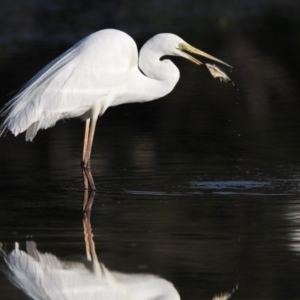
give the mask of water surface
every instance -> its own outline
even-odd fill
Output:
[[[232,18],[202,18],[203,28],[179,31],[185,39],[234,66],[232,74],[224,69],[236,83],[238,89],[212,79],[207,73],[185,61],[174,59],[181,71],[181,80],[173,92],[164,99],[144,104],[125,105],[110,109],[99,119],[92,156],[92,167],[97,189],[91,219],[99,259],[110,269],[128,273],[147,273],[159,275],[173,283],[183,299],[210,299],[218,293],[238,287],[232,299],[299,299],[300,259],[300,174],[299,67],[298,50],[299,23],[292,13],[286,18],[287,8],[273,7],[250,11],[247,19],[238,9],[230,8]],[[41,251],[52,253],[65,260],[83,261],[85,257],[81,210],[83,198],[80,162],[84,125],[80,120],[67,120],[46,131],[39,132],[33,143],[25,143],[23,134],[16,138],[9,134],[0,141],[0,197],[1,201],[0,222],[0,240],[8,251],[13,249],[16,240],[24,250],[26,240],[34,240]],[[38,38],[28,39],[21,51],[18,42],[10,41],[2,54],[7,58],[1,67],[3,101],[10,98],[6,94],[20,85],[81,34],[81,30],[65,35],[64,43],[54,44],[48,49],[47,38],[41,44]],[[26,299],[23,294],[9,283],[1,273],[0,278],[0,292],[7,300]],[[153,28],[163,31],[164,24],[144,29],[130,27],[139,43],[155,33]],[[115,22],[125,30],[126,24],[118,21],[126,11],[120,10]],[[192,17],[200,20],[200,12]],[[213,12],[220,11],[216,8],[208,11]],[[202,35],[204,29],[210,34]],[[299,8],[295,5],[290,12]]]

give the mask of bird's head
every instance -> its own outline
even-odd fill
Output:
[[[170,70],[175,74],[175,68],[174,64],[171,64],[167,56],[177,56],[185,58],[194,63],[198,65],[202,66],[207,69],[212,76],[226,82],[231,81],[229,77],[216,66],[199,60],[191,55],[194,54],[201,56],[205,58],[225,65],[232,68],[230,65],[219,59],[205,52],[194,47],[187,43],[181,38],[175,34],[167,33],[162,33],[156,35],[146,42],[146,44],[142,47],[141,52],[139,64],[140,68],[151,78],[157,78],[157,71],[155,71],[153,75],[152,65],[155,60],[152,58],[157,58],[164,61],[167,64],[163,65]],[[160,70],[162,70],[162,65],[160,65]]]
[[[173,56],[178,56],[183,57],[198,65],[203,65],[205,64],[192,56],[191,54],[195,54],[217,62],[225,65],[232,68],[230,65],[219,59],[205,52],[194,47],[187,43],[181,38],[175,34],[167,33],[162,33],[156,35],[146,43],[149,48],[156,52],[160,52],[161,55],[166,56],[170,55]]]

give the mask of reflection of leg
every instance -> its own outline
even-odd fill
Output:
[[[103,264],[98,261],[97,252],[96,254],[95,244],[93,239],[93,235],[91,225],[90,227],[89,244],[90,254],[92,259],[93,269],[95,276],[100,280],[102,280],[103,276],[106,276],[105,268]]]
[[[85,189],[87,189],[89,187],[92,191],[96,190],[94,182],[91,171],[91,167],[90,160],[91,152],[93,141],[97,119],[92,119],[92,121],[90,125],[90,120],[87,120],[85,132],[84,145],[83,156],[82,167],[84,174],[84,181]],[[88,187],[87,186],[87,181],[88,183]]]
[[[86,208],[88,207],[91,208],[91,204],[90,206],[89,203],[92,203],[94,198],[95,193],[91,193],[90,198],[89,196],[87,200],[86,198],[88,193],[87,190],[84,195],[85,199],[84,200],[87,204],[85,205],[86,209],[84,210],[83,221],[83,227],[85,244],[87,260],[92,262],[93,266],[93,270],[96,277],[100,280],[105,276],[105,268],[103,264],[98,262],[98,258],[96,253],[95,244],[93,240],[93,236],[92,229],[90,221],[91,210]]]
[[[88,212],[84,211],[83,218],[83,227],[84,237],[86,252],[87,260],[89,261],[93,260],[91,258],[90,250],[89,237],[91,231],[90,224],[90,219],[89,221],[90,216],[90,212]],[[85,197],[87,193],[88,195],[88,191],[85,191]],[[84,202],[86,200],[85,198]]]
[[[91,192],[90,194],[88,190],[84,190],[83,209],[83,223],[84,237],[86,250],[87,260],[92,261],[91,255],[90,244],[90,236],[92,231],[90,221],[91,210],[95,195],[95,192]]]
[[[87,190],[85,190],[84,193],[83,205],[83,209],[84,215],[88,214],[88,218],[90,218],[91,211],[94,200],[94,199],[96,192],[94,191],[90,192]]]

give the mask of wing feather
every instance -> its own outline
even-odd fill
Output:
[[[0,137],[7,128],[15,135],[27,130],[26,136],[26,140],[32,140],[39,129],[45,129],[55,125],[58,120],[65,118],[69,118],[83,116],[88,112],[92,110],[95,105],[100,106],[100,111],[103,113],[110,103],[106,102],[108,96],[119,92],[126,85],[128,72],[133,68],[137,66],[138,55],[135,43],[127,34],[116,30],[109,29],[94,33],[80,41],[71,48],[45,67],[39,72],[21,89],[19,93],[4,106],[0,113],[5,119],[0,128]]]

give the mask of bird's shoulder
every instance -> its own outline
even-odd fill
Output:
[[[88,63],[93,63],[95,67],[116,66],[120,69],[125,68],[125,69],[137,64],[138,56],[138,52],[137,47],[135,42],[129,35],[124,32],[118,30],[112,29],[104,29],[91,34],[78,43],[75,47],[78,52],[79,56]]]
[[[82,40],[82,44],[88,47],[98,47],[102,49],[107,49],[113,47],[120,47],[121,45],[121,48],[128,47],[135,49],[137,48],[136,44],[132,37],[126,33],[122,31],[114,29],[105,29],[93,33],[88,36]]]

